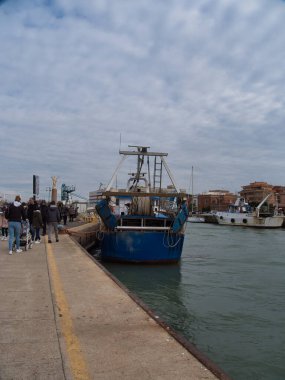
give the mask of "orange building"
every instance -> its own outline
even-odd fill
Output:
[[[285,186],[274,186],[269,184],[265,182],[253,182],[248,185],[244,186],[242,191],[239,193],[250,203],[259,203],[265,198],[267,194],[272,193],[272,196],[268,200],[269,205],[274,206],[278,205],[279,208],[285,209]]]
[[[273,186],[265,182],[253,182],[248,185],[242,186],[243,190],[240,193],[241,196],[245,198],[248,203],[259,203],[270,193],[274,193],[273,188]],[[269,199],[269,203],[272,204],[275,202],[274,198],[275,198],[273,194]]]
[[[240,192],[240,196],[244,197],[247,202],[251,204],[259,204],[270,192],[272,195],[267,202],[270,206],[275,207],[276,205],[280,208],[285,212],[285,186],[275,186],[271,185],[266,182],[253,182],[248,185],[242,186],[242,190]],[[237,199],[237,195],[230,192],[226,190],[210,190],[206,193],[200,194],[193,197],[194,210],[198,212],[220,211],[227,211],[230,204],[234,203]],[[189,204],[192,202],[190,197]]]
[[[278,207],[281,208],[285,213],[285,186],[274,186],[273,188],[273,192],[275,193],[278,204]]]

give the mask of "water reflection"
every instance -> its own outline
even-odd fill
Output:
[[[184,304],[185,294],[185,290],[182,281],[181,264],[157,266],[131,265],[111,263],[104,263],[104,266],[127,287],[136,294],[157,314],[161,316],[163,320],[170,324],[175,330],[183,333],[195,319],[195,317]],[[188,339],[195,343],[195,336],[191,333],[191,329],[189,329]]]

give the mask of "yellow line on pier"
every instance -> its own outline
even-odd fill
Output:
[[[66,347],[70,363],[70,365],[74,379],[79,380],[87,380],[91,379],[87,368],[87,364],[81,352],[79,340],[75,334],[69,307],[63,288],[60,276],[54,256],[54,253],[51,244],[46,244],[48,263],[50,269],[50,273],[52,278],[53,287],[57,305],[60,311],[61,315],[60,321],[63,335],[65,339]]]

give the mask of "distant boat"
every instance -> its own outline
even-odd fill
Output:
[[[109,184],[102,193],[103,199],[97,203],[96,209],[102,221],[100,237],[101,243],[101,259],[105,261],[140,263],[167,263],[179,261],[182,253],[186,223],[188,212],[186,201],[186,194],[180,192],[165,160],[166,153],[159,153],[147,151],[149,147],[133,146],[136,151],[120,151],[122,158]],[[129,174],[126,189],[112,189],[112,185],[122,164],[127,157],[136,157],[136,170]],[[164,168],[172,185],[166,189],[162,189],[162,174]],[[151,173],[151,160],[153,165],[153,170]]]
[[[260,211],[262,206],[268,199],[273,193],[269,193],[259,204],[254,211],[248,203],[247,203],[243,197],[238,197],[235,203],[230,206],[228,212],[221,212],[217,211],[215,215],[218,224],[221,225],[242,226],[246,227],[269,228],[278,228],[282,226],[284,219],[284,215],[279,213],[277,207],[272,215],[262,215]]]
[[[194,223],[205,223],[205,218],[203,217],[196,216],[192,214],[192,215],[187,218],[187,222]]]

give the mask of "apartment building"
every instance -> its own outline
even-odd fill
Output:
[[[242,186],[242,190],[240,191],[240,195],[246,199],[248,203],[260,203],[269,193],[273,193],[273,186],[265,182],[253,182],[248,185]],[[274,203],[274,196],[273,196],[269,198],[269,203]]]
[[[248,203],[258,205],[270,192],[272,195],[268,200],[268,204],[273,207],[277,206],[285,211],[285,186],[275,186],[271,185],[266,182],[253,182],[248,185],[242,186],[242,190],[240,192],[240,196],[244,197]],[[238,196],[226,190],[211,190],[206,193],[200,194],[194,198],[194,204],[197,197],[197,205],[196,209],[199,212],[206,212],[214,210],[217,211],[224,211],[228,210],[229,205],[235,202]]]
[[[274,186],[273,189],[274,193],[275,193],[278,204],[278,207],[283,209],[284,213],[285,211],[285,186]]]
[[[248,185],[242,186],[243,190],[239,193],[250,203],[254,203],[258,204],[265,198],[267,194],[272,193],[272,196],[268,200],[269,205],[276,206],[285,210],[285,186],[277,186],[271,185],[266,182],[253,182]]]

